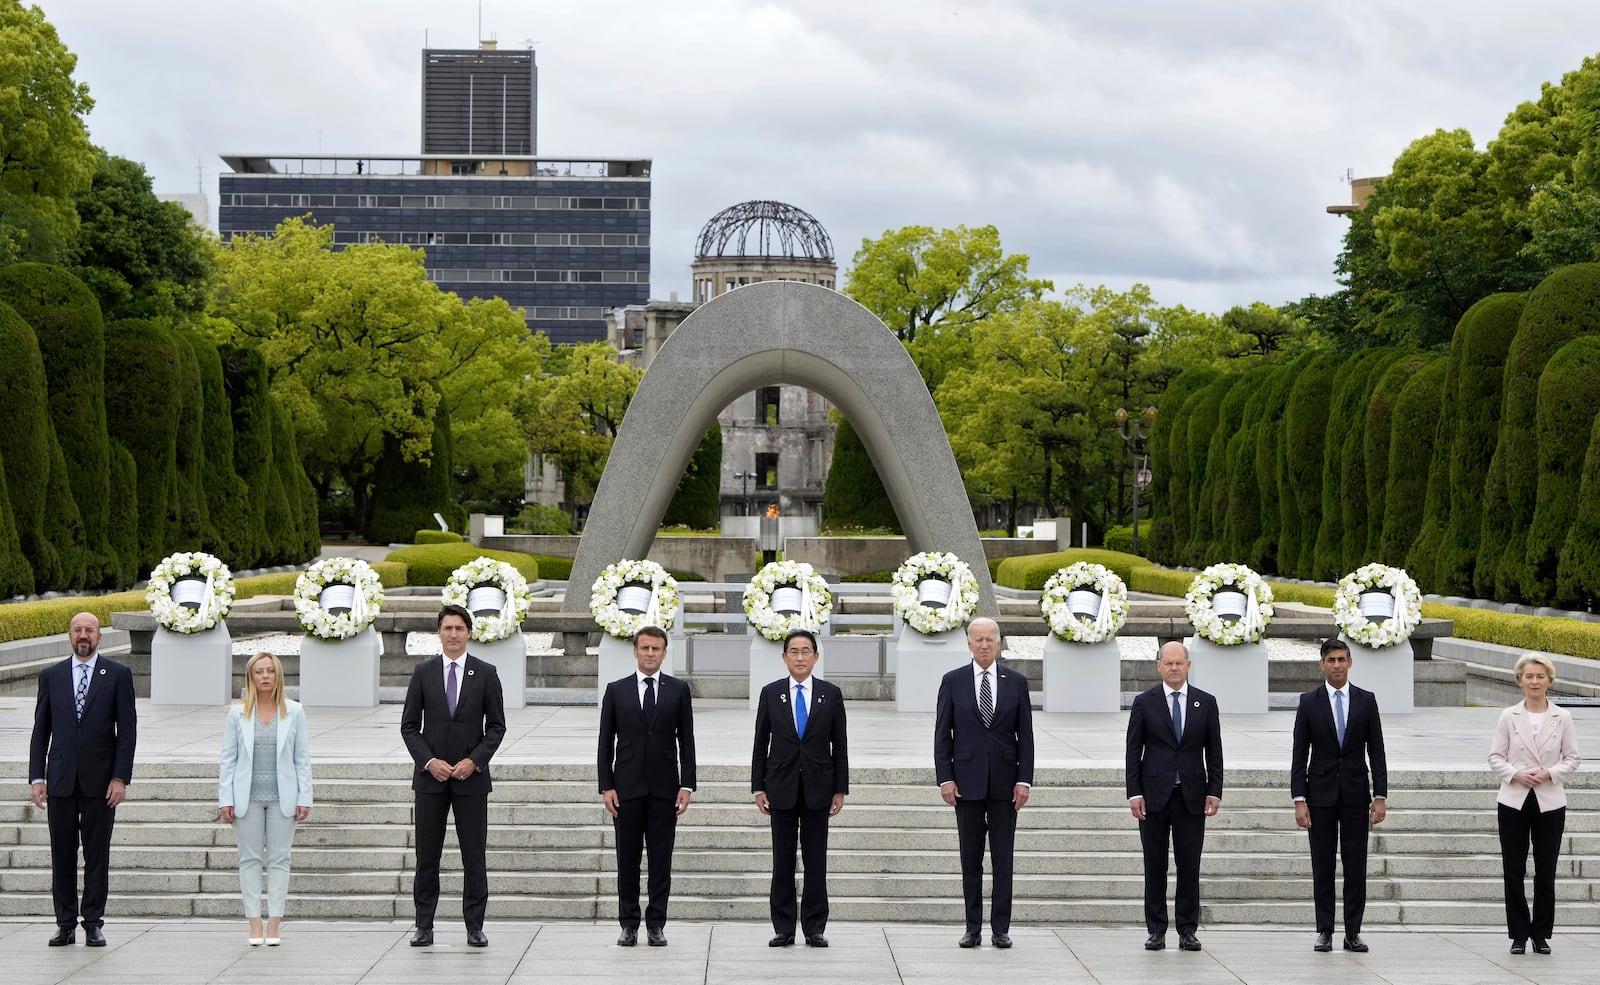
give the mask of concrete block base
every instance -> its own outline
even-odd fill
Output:
[[[1376,697],[1380,711],[1385,714],[1412,714],[1415,710],[1415,656],[1410,640],[1393,647],[1373,649],[1346,640],[1351,652],[1350,681],[1357,686],[1372,691]]]
[[[377,632],[370,627],[353,637],[339,641],[328,641],[306,636],[301,643],[299,667],[299,701],[309,707],[376,707],[379,703],[381,640]]]
[[[225,620],[213,629],[193,634],[181,634],[157,627],[151,646],[151,703],[156,704],[199,705],[219,705],[227,703],[235,697],[232,691],[232,641]]]
[[[1198,687],[1214,695],[1221,713],[1264,713],[1269,710],[1267,649],[1264,642],[1224,646],[1196,637],[1190,637],[1184,641],[1188,648],[1192,664],[1189,679]]]
[[[905,627],[892,643],[896,708],[897,712],[935,712],[939,685],[945,673],[971,661],[971,655],[965,644],[965,630],[957,629],[940,634],[923,635]]]
[[[505,708],[522,708],[525,704],[528,657],[526,641],[522,633],[518,631],[504,639],[487,643],[479,642],[469,642],[469,653],[494,665],[501,681]]]
[[[1043,655],[1043,707],[1046,712],[1118,712],[1121,704],[1121,663],[1120,648],[1114,638],[1098,644],[1077,644],[1063,641],[1052,635],[1046,638]]]

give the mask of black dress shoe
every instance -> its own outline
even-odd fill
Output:
[[[778,934],[769,939],[768,946],[775,948],[792,946],[794,942],[794,935],[792,934]]]
[[[86,945],[90,947],[103,947],[107,946],[107,941],[99,927],[84,927]]]
[[[431,946],[434,942],[432,927],[424,928],[419,927],[409,942],[411,947],[416,947]]]
[[[1144,949],[1152,951],[1161,950],[1165,948],[1165,934],[1150,934],[1144,943]]]
[[[637,942],[637,928],[623,928],[620,933],[617,943],[618,946],[629,947],[635,946]]]
[[[664,928],[657,927],[653,928],[647,928],[647,941],[649,946],[656,947],[663,947],[668,945],[668,941],[664,932]]]
[[[823,934],[811,934],[805,936],[806,944],[811,947],[824,948],[829,947],[829,941]]]
[[[487,937],[481,929],[469,930],[467,933],[467,946],[477,948],[483,948],[487,947],[489,942]]]
[[[1316,937],[1313,950],[1317,952],[1331,952],[1332,948],[1332,940],[1331,933],[1323,933],[1319,932]]]
[[[1193,932],[1180,935],[1179,944],[1180,949],[1186,951],[1202,951],[1202,946],[1195,934]]]
[[[1510,953],[1519,955],[1526,954],[1525,940],[1517,939],[1512,942],[1510,946]]]
[[[961,948],[967,949],[979,947],[981,944],[981,933],[977,932],[968,932],[961,937],[958,943]]]
[[[1347,934],[1344,938],[1342,947],[1346,950],[1358,953],[1365,953],[1369,951],[1368,945],[1362,940],[1358,934]]]
[[[1000,949],[1008,949],[1012,947],[1012,941],[1008,933],[993,933],[991,939],[993,946]]]
[[[1545,955],[1551,954],[1551,948],[1547,941],[1534,937],[1532,945],[1534,952],[1538,954]]]
[[[53,947],[72,946],[75,942],[75,928],[71,927],[61,927],[53,937],[49,939],[48,946]]]

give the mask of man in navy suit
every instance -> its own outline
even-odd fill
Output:
[[[1360,937],[1366,894],[1367,844],[1369,825],[1380,824],[1386,816],[1387,770],[1379,709],[1374,694],[1348,683],[1351,655],[1347,644],[1335,637],[1322,642],[1319,659],[1326,683],[1301,695],[1294,723],[1290,782],[1297,826],[1308,830],[1312,861],[1316,930],[1315,952],[1331,952],[1334,915],[1336,849],[1344,871],[1344,949],[1359,952],[1370,950]]]
[[[668,907],[676,818],[688,809],[697,778],[691,694],[685,682],[660,672],[668,643],[666,631],[652,625],[639,628],[632,643],[638,671],[608,684],[602,698],[597,762],[598,780],[603,804],[614,820],[618,874],[620,946],[635,946],[641,917],[639,901],[640,863],[647,845],[649,854],[649,896],[644,918],[650,946],[666,946],[664,927]]]
[[[48,941],[51,947],[73,945],[76,925],[81,919],[87,946],[105,947],[102,925],[108,892],[109,854],[116,807],[123,802],[132,771],[137,726],[133,677],[128,667],[98,654],[101,631],[97,616],[84,611],[72,617],[68,637],[73,656],[41,671],[30,748],[31,799],[37,808],[46,810],[51,843],[52,893],[58,932]],[[77,889],[77,862],[80,839],[83,847],[84,879],[81,909]]]
[[[1138,820],[1144,859],[1144,908],[1148,934],[1146,950],[1164,949],[1168,922],[1165,896],[1169,837],[1177,868],[1175,909],[1180,948],[1189,952],[1202,950],[1196,934],[1200,917],[1199,872],[1206,818],[1219,812],[1224,776],[1220,722],[1215,697],[1186,683],[1191,663],[1185,645],[1172,640],[1160,648],[1157,667],[1164,682],[1137,695],[1131,706],[1126,738],[1126,790],[1132,815]]]
[[[1035,768],[1029,686],[1026,677],[1015,670],[995,667],[1000,648],[999,626],[993,619],[977,618],[967,626],[967,639],[973,662],[944,675],[937,698],[934,743],[935,772],[942,798],[956,809],[965,908],[965,932],[958,944],[964,949],[981,945],[983,860],[986,839],[993,870],[991,910],[992,943],[998,948],[1012,947],[1009,931],[1012,904],[1013,854],[1017,816],[1029,798]]]
[[[417,860],[414,891],[417,930],[410,943],[413,947],[433,944],[433,921],[439,894],[439,871],[447,820],[453,809],[464,874],[462,905],[469,947],[486,947],[488,942],[482,929],[488,896],[486,853],[488,819],[487,796],[492,787],[488,766],[506,731],[502,686],[493,665],[467,653],[472,617],[464,607],[446,605],[436,621],[444,655],[418,663],[410,680],[399,729],[415,764],[412,778]]]
[[[765,686],[758,697],[752,764],[751,790],[758,809],[770,817],[774,867],[769,892],[769,908],[775,934],[768,942],[772,948],[793,945],[796,925],[796,837],[806,873],[798,923],[809,947],[829,947],[825,932],[829,911],[826,883],[828,822],[841,811],[849,788],[846,715],[842,693],[837,686],[810,675],[820,653],[813,633],[794,629],[783,640],[783,659],[791,674]]]

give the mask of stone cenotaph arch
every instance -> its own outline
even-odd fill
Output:
[[[825,395],[852,423],[877,470],[912,549],[953,551],[971,566],[980,588],[980,614],[999,614],[982,544],[947,436],[922,377],[900,341],[873,314],[843,294],[812,284],[774,281],[748,285],[718,296],[696,309],[672,332],[645,373],[624,417],[597,489],[572,570],[562,610],[587,612],[590,586],[609,563],[646,556],[672,495],[701,438],[719,413],[734,399],[761,386],[782,383],[802,386]]]

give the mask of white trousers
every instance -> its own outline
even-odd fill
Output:
[[[234,824],[238,847],[240,883],[245,915],[249,920],[261,917],[262,870],[265,865],[267,875],[268,917],[281,918],[284,914],[289,880],[291,848],[296,822],[292,817],[285,817],[277,803],[252,803],[244,816],[236,816]]]

